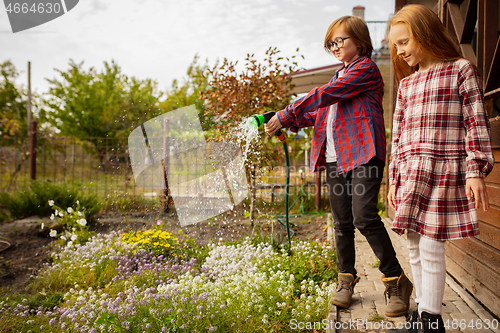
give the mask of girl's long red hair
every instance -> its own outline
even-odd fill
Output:
[[[399,23],[405,24],[410,32],[416,43],[425,54],[431,58],[441,61],[450,61],[462,58],[458,43],[455,38],[451,35],[435,13],[430,9],[423,5],[412,4],[405,6],[392,17],[388,21],[389,28]],[[391,40],[389,43],[391,52],[391,56],[395,75],[398,82],[403,78],[418,70],[418,65],[411,67],[400,57],[397,55],[397,51]]]

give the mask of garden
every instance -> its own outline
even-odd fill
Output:
[[[290,75],[299,69],[295,57],[281,56],[276,48],[270,48],[260,63],[252,54],[245,57],[243,73],[235,70],[236,63],[225,59],[211,67],[194,59],[185,81],[174,82],[168,91],[161,92],[153,80],[126,76],[115,61],[105,62],[103,71],[70,61],[68,69],[56,69],[58,77],[50,81],[50,90],[45,96],[33,94],[34,120],[28,127],[25,92],[15,81],[18,73],[10,61],[3,62],[0,88],[9,98],[1,109],[4,121],[0,123],[0,290],[0,331],[11,332],[289,332],[293,322],[322,322],[327,316],[337,277],[335,249],[327,241],[327,217],[314,201],[315,175],[306,176],[310,131],[290,137],[289,146],[292,159],[291,203],[298,202],[290,211],[291,237],[283,225],[284,201],[284,152],[277,139],[261,135],[261,140],[253,144],[246,168],[250,194],[233,209],[193,225],[181,226],[175,210],[164,210],[170,205],[164,191],[141,188],[133,179],[126,139],[132,131],[153,118],[179,108],[195,105],[201,126],[208,143],[225,141],[227,134],[250,116],[284,108],[293,97]]]
[[[11,215],[35,207],[33,213],[48,218],[10,222],[0,225],[3,231],[10,231],[4,239],[13,245],[1,253],[0,331],[9,332],[288,332],[291,322],[322,322],[327,316],[337,277],[334,250],[326,240],[326,215],[298,214],[291,218],[295,235],[289,250],[284,228],[272,214],[262,214],[251,224],[244,209],[231,211],[201,223],[185,227],[179,225],[174,212],[160,214],[157,206],[135,207],[136,215],[109,210],[110,203],[60,185],[34,182],[30,191],[2,195],[2,203],[9,208]],[[130,208],[134,203],[122,198],[121,205]]]

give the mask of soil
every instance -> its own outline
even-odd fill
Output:
[[[101,214],[95,217],[89,224],[90,229],[99,233],[106,233],[112,230],[138,230],[154,226],[160,218],[168,229],[177,232],[180,228],[189,236],[195,239],[197,244],[204,245],[210,242],[233,240],[257,233],[264,237],[268,237],[272,234],[286,243],[286,228],[273,217],[259,217],[252,227],[250,220],[230,212],[209,220],[185,227],[181,227],[174,213],[161,215],[155,214]],[[50,219],[42,219],[35,216],[21,220],[13,221],[0,225],[0,295],[21,291],[28,285],[31,276],[35,275],[44,265],[50,261],[50,251],[47,247],[53,240],[48,234],[48,227],[41,231],[41,224],[50,225]],[[327,215],[305,214],[301,216],[293,216],[288,219],[294,234],[293,239],[314,240],[323,243],[327,238]]]

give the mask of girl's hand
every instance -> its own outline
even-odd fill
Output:
[[[488,194],[486,188],[483,178],[468,178],[466,181],[466,195],[469,201],[473,199],[475,200],[475,207],[477,211],[481,203],[484,211],[488,211],[489,207],[489,201]]]
[[[264,125],[265,132],[270,135],[272,135],[278,130],[282,128],[282,125],[279,120],[276,114]]]
[[[392,209],[396,210],[394,199],[395,195],[395,185],[390,185],[389,191],[387,197],[389,205],[393,208]]]

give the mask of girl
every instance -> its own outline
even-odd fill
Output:
[[[390,188],[387,200],[396,212],[392,227],[398,234],[407,230],[408,245],[419,313],[413,313],[411,321],[420,321],[425,332],[445,332],[444,325],[440,314],[444,292],[446,272],[444,250],[444,241],[478,235],[477,210],[481,204],[486,212],[489,206],[484,179],[492,169],[494,161],[491,149],[489,121],[484,106],[481,83],[477,69],[468,60],[461,58],[458,46],[434,12],[423,5],[407,5],[388,21],[392,60],[396,77],[400,80],[394,117],[392,140],[392,160],[389,173]],[[393,332],[416,332],[416,329],[389,330]]]
[[[274,133],[282,127],[290,127],[294,132],[302,127],[315,126],[311,152],[311,168],[313,172],[326,167],[330,203],[334,219],[335,239],[339,275],[338,286],[332,304],[346,308],[350,306],[353,289],[359,278],[355,269],[355,252],[354,233],[356,227],[365,236],[374,252],[380,261],[379,269],[384,275],[382,279],[386,287],[387,305],[385,313],[388,316],[399,316],[407,314],[412,285],[401,269],[387,231],[378,213],[377,205],[380,186],[383,175],[385,155],[385,131],[382,106],[383,84],[381,75],[375,63],[371,60],[372,46],[367,26],[363,20],[357,17],[345,16],[333,22],[327,31],[324,42],[325,49],[344,64],[329,83],[319,88],[315,88],[306,96],[299,99],[278,113],[266,124],[265,129],[268,134]]]

